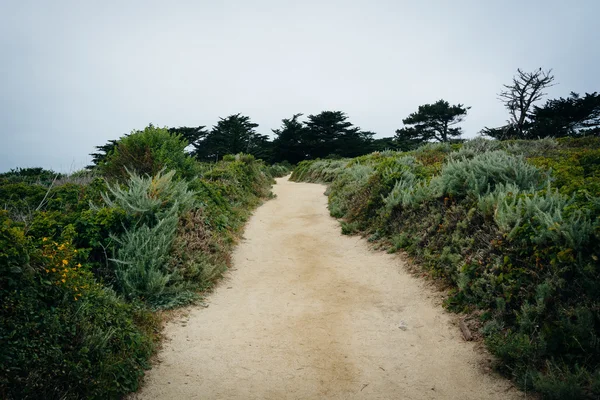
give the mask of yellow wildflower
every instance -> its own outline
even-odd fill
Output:
[[[63,278],[61,281],[64,283],[67,281]]]
[[[45,237],[42,239],[44,242],[48,240],[49,239]]]
[[[77,265],[78,269],[79,268],[82,266],[79,262]]]
[[[52,268],[52,272],[56,272],[56,268]]]
[[[63,259],[62,262],[63,265],[68,265],[69,262],[67,261],[69,260]]]

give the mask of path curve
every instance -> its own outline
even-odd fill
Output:
[[[288,182],[287,178],[279,178],[273,190],[277,196],[257,209],[246,228],[243,239],[234,253],[234,266],[207,300],[209,308],[192,308],[188,315],[168,324],[166,330],[167,340],[159,356],[160,363],[148,372],[144,389],[133,398],[142,399],[476,399],[515,399],[521,397],[508,381],[483,372],[481,365],[482,356],[473,343],[464,342],[451,316],[434,301],[438,296],[425,283],[406,272],[399,257],[370,250],[362,238],[341,236],[339,223],[328,215],[324,185]]]

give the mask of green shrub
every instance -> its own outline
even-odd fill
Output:
[[[332,186],[332,194],[329,198],[329,205],[332,216],[337,217],[342,217],[347,213],[350,206],[348,200],[365,186],[374,172],[373,168],[367,165],[353,164],[342,169]]]
[[[588,212],[577,209],[568,210],[574,200],[558,193],[549,186],[546,191],[535,193],[529,196],[514,196],[499,198],[494,219],[501,231],[507,234],[509,238],[515,239],[519,233],[518,230],[523,229],[527,223],[532,231],[527,240],[527,244],[532,243],[539,246],[549,243],[562,244],[567,248],[579,251],[583,249],[589,240],[593,232],[593,225]]]
[[[493,151],[502,150],[502,142],[494,140],[490,140],[480,137],[478,137],[464,142],[458,150],[448,154],[447,159],[449,161],[460,161],[466,159],[471,159],[480,154]]]
[[[4,398],[24,399],[28,398],[63,399],[89,398],[94,399],[119,398],[125,393],[136,390],[154,348],[152,335],[157,322],[142,310],[126,304],[96,282],[70,240],[58,243],[46,238],[35,240],[26,236],[20,227],[14,225],[4,213],[0,212],[0,332],[0,392]],[[74,229],[69,226],[63,236],[74,236]]]
[[[227,162],[201,164],[185,158],[180,170],[164,174],[160,171],[153,177],[132,175],[123,187],[93,175],[63,176],[49,182],[39,176],[51,176],[40,169],[0,176],[0,199],[10,206],[10,211],[0,211],[0,371],[0,398],[97,399],[122,398],[124,394],[136,390],[153,350],[158,323],[157,317],[146,308],[165,308],[188,303],[198,296],[196,292],[209,286],[227,267],[233,244],[252,208],[268,197],[272,179],[267,166],[250,156],[240,155]],[[180,157],[175,153],[164,157],[177,161]],[[149,137],[138,138],[140,142],[151,142]],[[200,177],[187,181],[179,178]],[[123,294],[118,297],[111,287]],[[152,149],[162,147],[155,142]]]
[[[541,156],[557,148],[558,144],[557,140],[550,138],[546,138],[538,140],[513,140],[502,142],[504,148],[509,154],[520,155],[530,158],[530,157]]]
[[[116,185],[107,184],[108,192],[102,196],[109,209],[124,210],[130,220],[130,227],[120,234],[112,236],[116,249],[112,262],[117,290],[129,299],[141,299],[153,308],[168,308],[188,303],[196,298],[195,291],[205,286],[226,269],[228,261],[228,254],[234,242],[234,234],[242,227],[250,209],[258,204],[261,198],[267,197],[271,179],[263,163],[255,160],[251,155],[224,156],[224,161],[214,164],[210,168],[200,167],[203,172],[199,180],[188,183],[174,180],[175,170],[165,174],[161,172],[151,178],[131,174],[126,188]],[[222,231],[222,237],[215,237],[210,230]],[[194,228],[189,226],[190,219],[201,225]],[[204,217],[203,221],[196,220],[199,215]],[[194,249],[195,253],[185,252]]]
[[[292,170],[292,166],[288,163],[277,163],[279,164],[274,164],[268,167],[268,171],[269,175],[275,178],[280,177],[282,177],[288,175]]]
[[[394,205],[390,204],[390,193],[399,185],[403,182],[415,182],[420,167],[414,157],[405,155],[401,153],[387,153],[389,154],[385,159],[379,158],[370,159],[365,157],[362,161],[371,165],[366,165],[371,171],[366,180],[362,178],[360,188],[355,194],[350,192],[344,194],[348,207],[348,211],[345,216],[352,221],[358,221],[359,225],[363,230],[366,226],[360,221],[376,221],[382,217],[381,210],[385,203],[391,209]],[[337,192],[332,185],[332,193]]]
[[[227,238],[227,236],[213,232],[207,219],[205,207],[188,212],[180,218],[168,263],[171,271],[177,271],[185,281],[197,283],[200,288],[207,286],[227,268],[229,261],[229,253],[233,239],[231,232]]]
[[[524,190],[535,190],[543,184],[545,176],[540,170],[529,164],[521,157],[510,155],[503,151],[493,151],[479,154],[470,159],[464,159],[457,161],[450,161],[444,166],[436,183],[440,185],[440,192],[452,197],[479,196],[493,191],[498,184],[512,184]]]
[[[19,183],[5,183],[0,185],[0,207],[5,210],[9,211],[12,219],[23,222],[27,222],[31,219],[32,215],[39,207],[45,199],[48,188],[41,185],[35,185],[21,182]]]
[[[188,184],[183,181],[174,181],[175,170],[166,173],[162,170],[153,176],[141,176],[131,172],[125,190],[118,184],[112,185],[107,183],[108,192],[102,194],[102,198],[108,207],[123,209],[137,219],[136,223],[155,224],[163,218],[184,213],[193,208],[195,203],[194,193],[188,190]]]
[[[7,209],[12,220],[19,223],[27,234],[36,238],[47,237],[60,241],[65,228],[70,225],[75,226],[76,233],[73,240],[79,251],[86,254],[88,263],[98,278],[110,280],[112,275],[105,268],[107,261],[106,255],[110,253],[111,244],[110,233],[119,233],[130,223],[121,211],[95,213],[90,209],[89,202],[102,202],[101,193],[107,190],[103,179],[94,178],[77,183],[55,181],[53,185],[47,187],[36,184],[19,183],[17,184],[0,182],[0,193],[8,193],[7,204],[13,199]]]
[[[9,183],[24,183],[32,185],[38,185],[46,187],[49,187],[55,180],[65,178],[64,174],[57,173],[51,170],[47,170],[37,167],[35,168],[20,168],[12,169],[8,172],[0,174],[0,184]]]
[[[416,177],[412,174],[408,173],[401,179],[397,180],[393,188],[384,200],[385,206],[385,215],[391,215],[392,211],[399,206],[406,207],[415,207],[429,200],[439,197],[442,193],[436,189],[438,189],[437,185],[431,185],[424,182],[417,182]]]
[[[178,271],[170,271],[168,263],[169,257],[179,221],[179,217],[193,209],[195,201],[194,193],[188,190],[188,185],[183,181],[173,181],[175,170],[164,174],[160,170],[157,175],[150,177],[142,177],[131,173],[127,188],[108,184],[109,194],[103,194],[103,199],[109,208],[123,209],[134,219],[133,228],[126,230],[121,236],[112,236],[117,244],[116,256],[111,260],[114,266],[118,291],[131,300],[136,299],[144,300],[154,307],[168,307],[188,302],[194,298]]]
[[[139,175],[146,175],[153,176],[163,169],[176,170],[177,177],[191,179],[194,171],[194,160],[184,151],[189,143],[177,135],[172,134],[165,128],[158,128],[151,125],[140,131],[135,131],[117,141],[114,151],[107,155],[106,159],[98,166],[102,175],[108,178],[124,181],[129,178],[129,171],[135,172]]]
[[[600,138],[573,139],[565,138],[559,140],[559,147],[545,151],[544,153],[530,157],[529,161],[533,164],[539,167],[551,170],[551,174],[554,181],[554,187],[558,189],[561,193],[568,195],[575,194],[581,199],[584,204],[587,200],[585,195],[591,195],[596,197],[600,196]]]

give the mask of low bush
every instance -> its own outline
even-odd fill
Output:
[[[116,185],[107,184],[109,193],[103,195],[103,199],[109,208],[123,209],[133,222],[133,226],[118,236],[114,235],[112,237],[116,244],[115,256],[110,260],[114,266],[116,281],[116,287],[121,294],[129,299],[143,300],[153,307],[163,307],[184,304],[195,297],[185,283],[178,270],[170,270],[168,262],[180,217],[194,208],[195,204],[194,193],[188,190],[188,184],[183,181],[173,181],[175,171],[164,173],[160,171],[154,177],[140,177],[132,172],[126,188]]]
[[[292,173],[290,180],[295,181],[320,182],[332,182],[340,171],[346,166],[347,162],[346,160],[313,160],[309,161],[301,161]]]
[[[12,223],[5,212],[0,212],[0,322],[0,393],[3,398],[35,399],[119,398],[122,394],[136,390],[154,348],[153,334],[157,327],[156,320],[141,308],[122,302],[114,293],[97,282],[69,238],[75,235],[73,226],[68,226],[63,234],[66,241],[59,243],[47,238],[35,239],[27,236],[20,225]]]
[[[268,167],[268,174],[274,178],[286,176],[287,175],[292,171],[293,167],[289,163],[285,162],[286,163],[277,163],[272,165]]]
[[[478,154],[469,159],[463,159],[456,161],[449,160],[443,167],[434,184],[439,185],[439,193],[458,199],[468,196],[479,196],[493,191],[498,184],[510,184],[524,190],[533,191],[540,188],[545,180],[544,174],[534,166],[529,164],[521,157],[511,155],[503,151],[492,151]]]
[[[273,171],[281,173],[282,167],[270,168],[248,155],[236,155],[218,163],[200,164],[186,156],[176,137],[152,127],[127,137],[122,147],[110,155],[102,166],[94,172],[62,176],[40,169],[19,170],[0,175],[0,202],[4,207],[0,214],[0,399],[45,398],[50,399],[115,399],[137,389],[156,345],[159,322],[152,310],[191,303],[227,268],[232,247],[252,209],[270,195]],[[149,154],[148,163],[135,161],[139,154]]]
[[[98,166],[100,174],[109,179],[124,181],[129,178],[129,172],[135,172],[139,175],[146,175],[153,176],[163,169],[175,170],[178,178],[192,179],[194,175],[194,167],[195,161],[184,151],[189,143],[178,135],[170,133],[167,128],[158,128],[150,125],[142,131],[134,131],[130,134],[123,137],[117,142],[115,147]]]

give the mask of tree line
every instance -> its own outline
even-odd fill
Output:
[[[319,114],[309,115],[303,120],[301,113],[283,119],[280,127],[272,131],[274,139],[257,131],[258,125],[245,115],[235,114],[222,118],[210,129],[205,126],[168,128],[172,134],[177,134],[187,141],[189,153],[201,161],[217,161],[227,154],[247,153],[273,163],[286,161],[293,164],[309,159],[324,158],[353,157],[387,149],[409,151],[427,142],[444,142],[461,141],[462,129],[459,125],[466,117],[471,107],[460,104],[451,104],[443,98],[433,103],[421,105],[418,109],[402,120],[403,126],[396,130],[394,137],[374,138],[375,133],[361,128],[351,123],[347,114],[342,111],[323,111]],[[505,126],[491,128],[485,127],[479,134],[498,139],[533,139],[549,137],[561,137],[600,136],[600,96],[597,92],[581,94],[573,92],[566,98],[549,99],[541,106],[535,105],[546,95],[545,90],[555,84],[552,70],[545,71],[540,68],[530,73],[519,69],[511,82],[497,95],[508,111],[509,117]],[[101,163],[116,147],[118,140],[111,140],[105,144],[96,147],[97,151],[92,154],[92,168]]]

